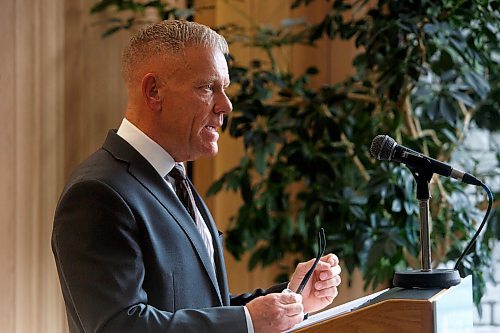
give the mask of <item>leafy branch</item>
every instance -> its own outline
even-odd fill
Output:
[[[472,123],[494,131],[500,129],[500,3],[489,0],[380,0],[375,4],[366,0],[320,0],[329,3],[329,9],[318,22],[285,18],[279,27],[264,26],[251,22],[249,30],[233,24],[215,28],[231,42],[264,51],[265,57],[243,65],[231,56],[229,60],[234,111],[223,126],[232,137],[242,138],[245,154],[239,164],[227,172],[211,186],[208,194],[213,195],[223,190],[238,192],[243,200],[237,215],[232,217],[225,245],[236,258],[250,252],[249,268],[279,263],[285,258],[306,259],[317,251],[311,242],[320,226],[326,228],[328,250],[338,253],[348,271],[360,268],[367,286],[376,286],[388,280],[396,270],[419,266],[418,204],[415,199],[415,185],[409,170],[403,166],[374,161],[367,150],[376,134],[389,133],[400,143],[444,161],[448,161],[464,139]],[[434,266],[457,258],[482,217],[484,196],[458,182],[435,178],[432,187],[431,213],[433,222],[432,243]],[[315,45],[320,39],[336,39],[353,40],[359,52],[353,61],[356,73],[340,84],[315,87],[310,84],[311,78],[321,70],[311,65],[304,73],[291,73],[288,69],[287,54],[291,45]],[[94,13],[114,9],[133,14],[124,21],[111,21],[110,34],[120,29],[128,29],[138,22],[148,8],[156,10],[158,19],[177,18],[195,14],[196,10],[179,10],[157,1],[101,0],[93,9]],[[466,258],[461,274],[472,274],[474,279],[474,298],[477,305],[484,291],[485,277],[490,261],[492,240],[500,237],[498,215],[494,215],[481,240]],[[291,9],[310,5],[317,0],[294,0]],[[498,170],[486,170],[482,176],[498,176]],[[282,264],[284,276],[287,272],[287,266]]]

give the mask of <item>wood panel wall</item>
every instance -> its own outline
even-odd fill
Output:
[[[100,37],[100,30],[92,25],[97,18],[88,16],[88,10],[94,1],[31,0],[5,0],[0,11],[0,30],[2,45],[0,53],[0,99],[2,103],[0,129],[0,181],[3,186],[0,192],[0,262],[2,269],[0,275],[0,333],[52,333],[65,332],[67,324],[59,284],[50,246],[50,236],[55,205],[69,171],[86,156],[100,145],[109,127],[116,127],[124,107],[125,92],[120,83],[119,60],[122,45],[120,38],[104,41]]]
[[[15,0],[4,1],[0,15],[0,38],[4,48],[0,53],[0,100],[2,100],[0,130],[0,182],[2,186],[0,193],[0,263],[2,267],[2,273],[0,273],[0,294],[2,298],[0,305],[0,326],[7,332],[13,332],[15,325],[15,312],[12,308],[15,303],[15,251],[14,247],[15,227],[15,219],[16,215],[12,197],[16,193],[15,170],[16,163],[15,142],[15,126],[16,122],[15,105],[15,38],[14,31],[10,17],[14,17],[15,9]]]
[[[62,30],[63,22],[62,1],[43,0],[35,2],[24,0],[7,0],[3,2],[0,21],[2,37],[0,94],[2,118],[0,133],[1,155],[0,173],[2,188],[0,199],[0,221],[1,225],[0,242],[0,251],[2,270],[0,277],[0,292],[2,296],[0,306],[0,331],[5,332],[59,332],[64,326],[64,317],[57,279],[50,250],[50,233],[53,211],[61,185],[62,165],[63,69],[61,65],[63,57],[63,39]]]
[[[90,15],[89,10],[96,0],[85,0],[83,1],[66,1],[65,6],[64,23],[65,31],[64,64],[65,98],[64,103],[65,116],[64,121],[64,131],[65,143],[64,147],[65,177],[83,160],[92,152],[101,146],[107,134],[108,129],[118,127],[122,119],[126,104],[126,91],[122,79],[120,70],[121,52],[129,37],[128,33],[122,32],[106,38],[100,38],[105,26],[101,24],[109,17],[104,14]]]
[[[1,103],[0,140],[0,240],[0,333],[61,333],[67,331],[65,312],[50,246],[50,237],[54,208],[65,181],[76,165],[101,145],[109,128],[117,128],[122,117],[126,101],[126,92],[121,80],[119,62],[121,51],[129,35],[121,33],[104,40],[99,36],[103,28],[95,24],[106,16],[89,16],[88,11],[95,0],[66,1],[62,0],[3,0],[0,15],[0,36],[3,48],[0,52],[0,97]],[[240,14],[245,13],[257,22],[270,22],[288,13],[288,1],[248,0],[243,1],[199,0],[197,4],[215,4],[217,10],[204,12],[198,19],[209,24],[221,24],[233,19],[240,23],[246,21]],[[350,57],[352,48],[337,54],[337,44],[328,42],[313,51],[309,48],[293,50],[289,65],[296,71],[311,65],[306,60],[328,69],[319,80],[323,82],[339,81],[351,67],[339,56]],[[210,183],[239,161],[242,152],[241,143],[223,135],[220,144],[220,153],[217,158],[197,161],[195,165],[195,180],[201,193],[205,193]],[[226,258],[232,291],[237,292],[270,285],[277,272],[274,268],[247,273],[245,261],[237,262],[226,252]],[[226,230],[230,215],[235,213],[239,203],[236,194],[224,193],[208,201],[221,230]],[[237,57],[243,62],[259,55],[251,51],[237,49]],[[320,9],[309,9],[304,15],[322,15]]]

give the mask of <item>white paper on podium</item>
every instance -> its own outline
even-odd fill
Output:
[[[285,333],[294,331],[314,324],[323,321],[340,315],[351,311],[357,308],[363,304],[385,292],[389,290],[389,288],[383,290],[360,298],[340,305],[324,311],[309,316],[309,318],[298,324],[291,329],[292,330],[285,331]]]

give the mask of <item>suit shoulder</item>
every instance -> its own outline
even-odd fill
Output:
[[[111,185],[119,179],[123,180],[123,176],[127,174],[128,164],[129,163],[115,159],[109,152],[101,148],[94,153],[85,160],[73,171],[66,184],[66,188],[70,187],[77,183],[89,181],[97,181],[106,184]]]

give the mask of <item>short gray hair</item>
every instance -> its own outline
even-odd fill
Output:
[[[192,46],[198,46],[218,49],[224,54],[228,54],[228,45],[225,39],[215,31],[208,27],[199,23],[180,20],[167,20],[150,25],[143,29],[133,36],[122,54],[122,71],[125,82],[131,83],[134,68],[148,60],[152,57],[161,54],[169,54],[174,55],[179,53],[187,47]]]

